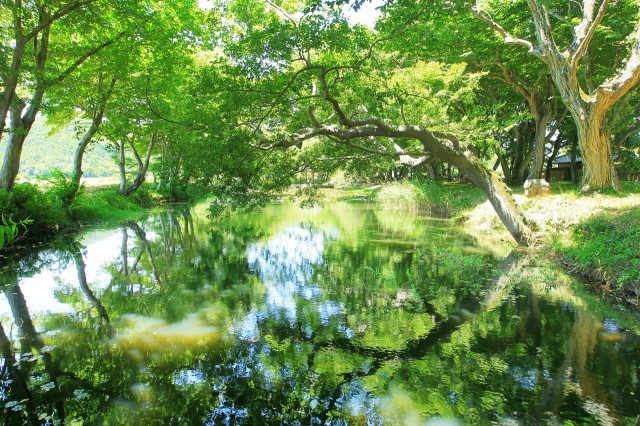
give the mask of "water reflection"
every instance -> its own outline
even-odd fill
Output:
[[[74,423],[123,424],[518,424],[574,423],[579,424],[633,424],[640,413],[639,333],[637,315],[619,311],[586,295],[577,294],[569,277],[518,254],[498,258],[445,223],[393,216],[359,205],[340,204],[312,210],[298,210],[289,206],[273,206],[265,211],[209,223],[204,214],[206,206],[169,209],[140,223],[128,222],[117,229],[94,231],[9,260],[2,274],[0,392],[6,424]]]

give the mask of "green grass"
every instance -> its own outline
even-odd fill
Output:
[[[621,210],[615,209],[596,215],[574,227],[569,238],[555,241],[555,247],[558,253],[575,264],[577,268],[605,281],[616,288],[627,291],[640,289],[640,206]]]
[[[375,201],[386,209],[395,210],[448,218],[458,215],[485,201],[486,197],[479,189],[471,185],[463,184],[444,184],[433,182],[424,183],[411,181],[401,181],[384,185],[375,195]]]
[[[140,205],[140,199],[135,197],[131,198],[123,197],[114,186],[110,188],[104,188],[80,194],[70,212],[70,219],[81,222],[113,222],[126,220],[141,216],[146,211],[144,207]],[[149,203],[144,203],[146,208]]]

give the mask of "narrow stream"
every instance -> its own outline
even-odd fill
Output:
[[[1,259],[0,393],[5,424],[186,424],[234,425],[238,424],[423,425],[503,424],[640,424],[640,318],[638,313],[609,305],[583,290],[581,285],[554,267],[476,239],[445,222],[377,210],[365,204],[334,203],[321,208],[302,209],[289,205],[273,205],[259,212],[212,221],[206,217],[206,205],[178,206],[113,229],[90,229],[72,237],[65,237],[19,258]]]

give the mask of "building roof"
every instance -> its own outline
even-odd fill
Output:
[[[552,163],[555,164],[567,164],[571,163],[571,156],[569,155],[562,155],[564,156],[559,156],[554,159]],[[576,160],[575,158],[576,163],[580,163],[582,162],[582,158],[580,156],[576,156]]]

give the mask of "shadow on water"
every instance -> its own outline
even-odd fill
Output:
[[[445,420],[451,424],[538,424],[571,422],[575,424],[633,424],[640,414],[639,335],[637,317],[573,291],[574,283],[564,274],[517,251],[501,259],[446,223],[386,214],[363,205],[340,204],[302,211],[291,206],[274,206],[260,212],[210,222],[205,216],[206,206],[180,207],[161,212],[141,223],[129,222],[116,229],[90,231],[13,259],[2,274],[0,391],[6,424],[81,422],[88,424],[431,424]]]

